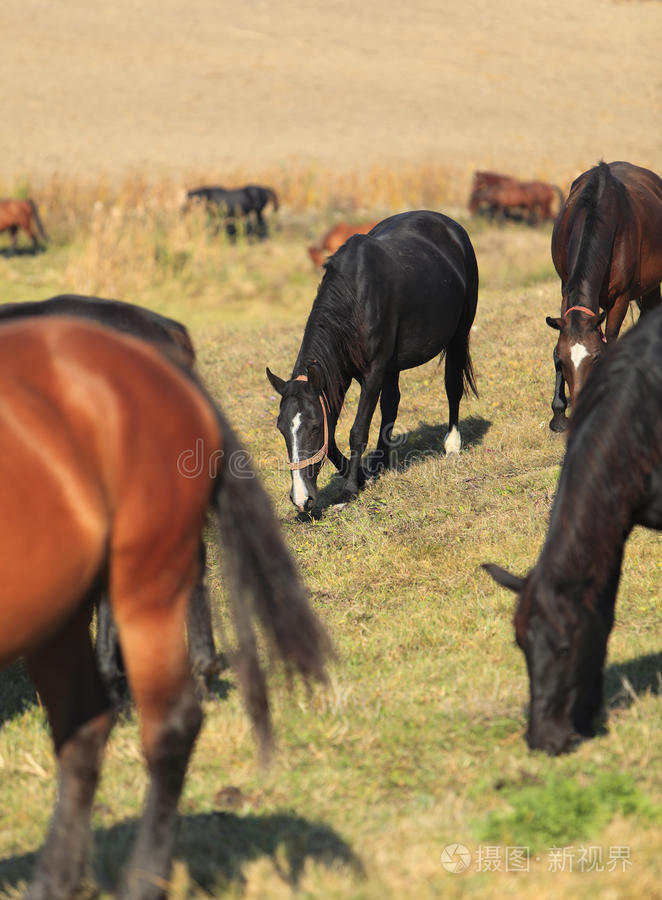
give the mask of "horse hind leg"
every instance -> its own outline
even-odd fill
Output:
[[[91,808],[100,770],[104,748],[113,722],[112,711],[97,668],[89,630],[92,604],[86,603],[77,610],[69,621],[43,646],[31,653],[26,660],[29,672],[48,714],[59,766],[59,785],[58,798],[46,841],[37,863],[34,877],[26,895],[27,900],[63,900],[73,895],[85,872],[89,847],[89,827]]]
[[[113,596],[113,609],[125,658],[129,684],[141,718],[142,741],[150,778],[146,802],[135,847],[119,893],[126,900],[160,900],[166,892],[175,838],[177,807],[189,758],[202,721],[202,714],[191,672],[185,637],[186,612],[196,573],[194,545],[187,568],[191,575],[174,595],[168,581],[172,574],[154,580],[150,587],[135,595],[130,588],[124,589],[119,585],[132,583],[121,577],[110,580],[117,586]]]

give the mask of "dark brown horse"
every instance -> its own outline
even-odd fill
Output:
[[[556,380],[550,428],[559,433],[567,426],[565,387],[567,382],[572,403],[587,377],[593,362],[605,348],[600,327],[606,315],[605,338],[607,344],[616,341],[630,302],[636,299],[642,316],[660,305],[660,283],[662,279],[662,180],[654,173],[626,162],[602,163],[577,177],[555,226],[552,237],[552,258],[562,283],[561,317],[546,317],[547,324],[561,332],[554,350]]]
[[[316,245],[312,245],[307,248],[310,256],[315,266],[321,267],[328,256],[333,255],[353,234],[367,234],[380,220],[360,223],[338,223],[326,232]]]
[[[493,565],[485,566],[498,583],[518,593],[515,621],[516,640],[525,654],[530,685],[530,703],[527,739],[530,746],[555,754],[570,748],[574,735],[592,736],[602,701],[603,666],[612,625],[625,543],[635,525],[662,531],[662,310],[656,310],[630,330],[599,362],[582,390],[570,421],[567,449],[543,547],[536,565],[524,579]]]
[[[217,407],[192,376],[171,364],[151,345],[79,319],[47,317],[0,325],[0,449],[3,508],[0,577],[5,588],[0,603],[0,663],[23,656],[48,715],[60,768],[57,808],[27,897],[63,900],[74,893],[85,867],[89,844],[89,818],[104,749],[113,718],[92,648],[89,626],[94,601],[108,586],[133,696],[141,717],[142,740],[150,777],[146,807],[120,896],[156,900],[166,892],[175,833],[176,811],[189,756],[203,717],[195,693],[185,639],[186,610],[196,578],[201,531],[208,506],[216,510],[229,573],[229,590],[238,640],[237,669],[247,708],[262,746],[269,745],[270,727],[266,678],[259,663],[253,621],[256,616],[279,657],[305,676],[324,677],[325,636],[308,604],[264,490],[246,466],[245,453]],[[241,471],[231,460],[241,457]]]
[[[40,236],[45,246],[48,240],[35,203],[30,199],[1,199],[0,204],[0,232],[9,230],[11,237],[11,246],[12,252],[16,252],[19,228],[23,230],[32,241],[34,251],[43,249],[39,239]]]

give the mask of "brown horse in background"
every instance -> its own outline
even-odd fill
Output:
[[[572,403],[588,375],[594,361],[608,343],[616,341],[630,302],[636,299],[642,316],[659,306],[661,301],[660,286],[662,279],[662,179],[650,170],[621,161],[608,164],[603,162],[580,175],[572,185],[568,199],[557,220],[552,237],[552,258],[562,283],[561,317],[546,317],[547,324],[561,332],[554,350],[556,380],[550,427],[553,431],[562,431],[567,427],[565,387],[567,382]],[[600,327],[606,315],[604,340]]]
[[[469,209],[472,214],[484,213],[492,217],[525,219],[531,226],[554,218],[553,206],[555,199],[559,197],[559,205],[563,205],[563,197],[559,188],[541,181],[521,182],[510,178],[499,183],[485,184],[473,189],[469,203]]]
[[[321,267],[327,257],[333,254],[354,234],[367,234],[380,220],[375,220],[368,222],[351,224],[343,222],[337,224],[327,231],[317,244],[308,247],[308,252],[315,266]]]
[[[21,228],[32,240],[34,252],[44,248],[48,240],[35,203],[30,199],[1,199],[0,204],[0,232],[9,230],[11,237],[11,252],[15,254],[17,247],[18,232]],[[43,247],[39,240],[40,236],[43,242]]]
[[[86,867],[91,807],[113,716],[94,656],[89,627],[94,601],[108,586],[133,696],[141,718],[141,735],[150,777],[147,800],[136,843],[120,894],[133,900],[156,900],[166,893],[174,841],[177,806],[190,754],[202,720],[189,663],[185,637],[186,610],[198,571],[198,550],[207,507],[214,507],[226,553],[232,613],[238,636],[237,670],[247,709],[263,749],[268,747],[271,733],[266,679],[258,658],[253,618],[259,619],[268,641],[287,665],[303,675],[324,678],[325,635],[308,604],[266,493],[246,463],[246,456],[230,426],[193,376],[171,364],[154,346],[80,319],[51,316],[0,325],[0,447],[3,511],[0,550],[0,664],[23,656],[48,715],[59,764],[58,801],[28,897],[57,900],[72,897]]]

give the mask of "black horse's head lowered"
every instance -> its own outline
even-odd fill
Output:
[[[650,313],[597,361],[578,398],[569,427],[569,439],[544,545],[535,566],[526,578],[519,578],[492,564],[484,566],[499,584],[519,594],[514,621],[517,642],[525,654],[530,684],[530,703],[527,739],[530,746],[555,754],[570,748],[574,735],[587,736],[594,734],[594,720],[601,708],[603,675],[608,639],[614,622],[614,612],[625,542],[635,524],[662,531],[662,368],[662,309]]]
[[[328,423],[329,405],[321,386],[321,374],[317,366],[310,365],[306,375],[298,376],[286,382],[266,368],[266,372],[270,382],[282,399],[277,425],[285,440],[292,481],[290,499],[301,512],[312,510],[318,501],[317,478],[328,452],[329,427]]]
[[[553,756],[569,749],[575,735],[589,737],[595,734],[595,719],[600,711],[602,700],[602,674],[611,623],[605,622],[599,613],[579,603],[569,601],[562,587],[554,588],[543,583],[532,574],[527,578],[520,578],[495,565],[487,564],[485,568],[499,584],[518,593],[518,601],[514,618],[516,639],[525,656],[530,685],[530,708],[526,739],[531,749],[543,749]]]

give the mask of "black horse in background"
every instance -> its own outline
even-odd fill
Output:
[[[277,195],[272,188],[256,185],[248,185],[240,188],[229,189],[219,186],[204,186],[188,191],[184,211],[188,210],[196,203],[203,203],[210,216],[222,216],[226,223],[226,232],[232,241],[236,240],[237,232],[236,221],[243,218],[246,236],[256,234],[261,241],[268,236],[267,223],[263,216],[263,211],[267,204],[271,203],[275,213],[279,207]]]
[[[290,379],[285,381],[266,369],[270,383],[282,397],[277,425],[285,440],[292,473],[291,499],[300,512],[312,509],[317,501],[317,476],[326,455],[345,478],[344,496],[354,497],[366,478],[360,462],[367,445],[370,423],[380,395],[381,425],[377,450],[368,474],[376,474],[390,463],[391,437],[400,398],[399,377],[402,370],[418,366],[441,354],[446,353],[445,383],[449,406],[449,426],[444,445],[447,453],[459,452],[461,441],[458,425],[460,399],[463,391],[476,390],[468,340],[477,307],[478,271],[474,251],[466,231],[457,223],[439,212],[418,211],[392,216],[377,224],[367,235],[354,235],[329,260],[305,329],[302,342]],[[352,378],[362,385],[358,409],[350,434],[351,457],[348,461],[335,446],[335,427]]]
[[[157,345],[161,351],[183,368],[191,371],[195,362],[195,351],[186,327],[179,322],[137,305],[120,301],[73,294],[63,294],[42,301],[24,302],[0,305],[0,324],[23,318],[59,315],[87,318],[98,323]],[[209,599],[205,581],[205,548],[203,543],[200,548],[200,572],[189,605],[187,627],[189,649],[193,670],[199,682],[206,683],[218,670],[218,661],[214,642]],[[114,700],[118,701],[124,680],[124,670],[116,630],[107,596],[103,596],[97,610],[97,632],[96,651],[100,671]]]
[[[545,542],[536,565],[526,578],[517,577],[494,565],[484,566],[498,583],[518,593],[515,621],[516,640],[525,654],[530,683],[530,703],[527,739],[530,747],[556,754],[569,748],[574,735],[591,736],[595,733],[594,721],[602,704],[603,672],[608,638],[614,622],[614,609],[626,540],[635,524],[662,531],[662,310],[654,310],[597,361],[580,394],[570,422],[567,448]]]

